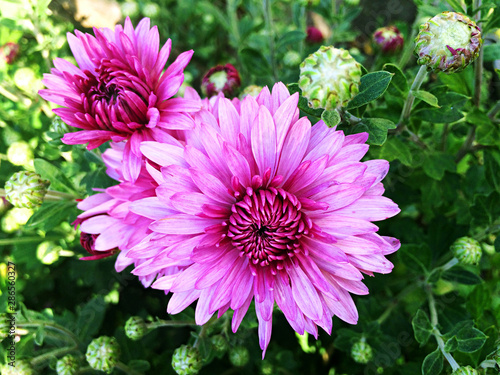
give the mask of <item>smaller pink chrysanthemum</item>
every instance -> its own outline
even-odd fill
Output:
[[[149,140],[163,141],[167,132],[178,129],[184,130],[193,128],[192,118],[186,113],[199,110],[199,103],[179,98],[171,98],[176,94],[183,82],[184,76],[183,71],[190,60],[193,51],[184,52],[163,72],[171,49],[170,38],[159,51],[159,34],[156,26],[150,28],[150,20],[146,17],[134,28],[128,17],[123,27],[119,24],[114,30],[94,28],[94,36],[76,31],[75,35],[68,33],[68,42],[79,67],[75,66],[63,59],[58,58],[54,60],[55,67],[50,74],[45,74],[43,82],[47,88],[39,91],[41,97],[64,107],[53,110],[66,124],[83,130],[65,134],[62,140],[67,144],[88,144],[89,149],[97,147],[107,141],[112,140],[116,142],[127,141],[124,151],[123,170],[125,179],[134,181],[140,173],[142,156],[139,146],[142,141]]]

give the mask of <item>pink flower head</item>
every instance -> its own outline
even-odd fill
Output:
[[[60,57],[54,60],[55,67],[50,74],[44,75],[43,82],[47,88],[39,91],[41,97],[64,107],[53,110],[68,125],[84,130],[65,134],[62,140],[67,144],[88,144],[89,149],[97,147],[109,140],[117,142],[127,140],[124,152],[124,175],[127,180],[134,180],[139,176],[142,156],[139,147],[140,142],[146,140],[156,140],[161,142],[170,129],[191,129],[194,125],[191,118],[186,112],[199,110],[199,103],[172,97],[179,90],[184,78],[183,70],[192,56],[193,51],[184,52],[163,72],[171,49],[170,38],[159,51],[159,34],[156,26],[150,29],[150,19],[144,18],[134,30],[130,18],[126,18],[124,27],[117,25],[114,31],[106,28],[100,29],[94,28],[94,36],[75,31],[75,35],[68,33],[68,42],[78,64],[78,68]]]
[[[157,278],[151,287],[173,293],[166,310],[172,314],[178,313],[197,300],[196,320],[199,325],[206,323],[215,312],[220,316],[229,309],[233,309],[232,330],[237,330],[251,303],[255,301],[260,345],[264,354],[271,338],[273,306],[277,304],[294,330],[301,334],[306,331],[317,337],[319,326],[331,333],[333,315],[353,324],[357,323],[358,315],[350,293],[368,295],[368,290],[362,282],[363,274],[390,273],[393,266],[384,256],[399,249],[398,239],[377,235],[378,228],[373,222],[396,215],[400,209],[391,200],[382,196],[384,188],[381,182],[388,170],[390,164],[384,160],[360,161],[368,149],[366,133],[345,136],[343,132],[328,128],[322,121],[312,127],[307,117],[299,118],[298,94],[290,95],[283,83],[277,83],[270,94],[266,86],[257,97],[247,96],[241,101],[218,97],[205,103],[205,109],[194,115],[197,126],[187,139],[185,147],[167,146],[154,142],[142,142],[141,150],[147,158],[160,166],[165,181],[156,188],[156,195],[165,208],[176,212],[153,221],[149,227],[154,235],[126,253],[129,258],[144,262],[132,272],[137,275],[154,275],[157,271],[184,262],[179,270]],[[148,205],[138,202],[134,208],[135,212],[147,212]],[[155,215],[158,219],[162,214],[159,209]]]
[[[404,43],[404,39],[399,29],[395,26],[388,26],[379,28],[374,32],[373,37],[375,44],[380,48],[382,52],[387,54],[399,52],[403,47]]]
[[[203,77],[201,87],[202,91],[207,97],[211,97],[222,92],[226,97],[234,97],[241,84],[240,77],[237,69],[233,65],[229,63],[225,65],[218,65],[210,69]]]
[[[13,64],[17,57],[19,53],[19,46],[17,43],[11,42],[7,42],[7,43],[1,46],[0,47],[0,59],[4,61],[5,63],[9,64]]]
[[[306,30],[307,36],[306,35],[306,40],[311,43],[319,43],[323,42],[324,38],[324,37],[321,31],[317,28],[313,26],[309,26]]]

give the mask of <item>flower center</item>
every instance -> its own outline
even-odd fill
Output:
[[[229,220],[228,232],[227,236],[231,239],[233,246],[240,251],[240,256],[247,256],[254,265],[271,266],[273,271],[280,270],[284,267],[283,262],[287,259],[292,257],[301,250],[299,240],[303,235],[307,235],[312,226],[312,222],[301,210],[301,205],[296,197],[280,188],[269,187],[265,189],[257,189],[247,188],[245,196],[232,206],[232,214]]]

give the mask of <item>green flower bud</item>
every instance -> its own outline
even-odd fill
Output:
[[[198,374],[202,367],[202,359],[198,350],[198,349],[191,346],[186,345],[182,345],[174,351],[172,358],[172,366],[178,375],[193,375]]]
[[[216,353],[217,354],[223,354],[228,350],[229,346],[227,341],[224,337],[223,335],[216,335],[212,337],[211,338],[211,342]]]
[[[138,15],[139,13],[139,7],[137,3],[133,1],[126,1],[122,3],[121,4],[121,11],[123,16],[126,17],[132,17],[132,18]]]
[[[10,320],[7,314],[6,313],[2,313],[1,315],[0,313],[0,342],[2,341],[10,335],[10,330],[11,326],[10,324]]]
[[[13,174],[6,183],[5,186],[6,197],[9,202],[16,207],[21,208],[34,208],[41,205],[46,194],[50,182],[41,178],[41,176],[36,173],[27,171],[21,171]]]
[[[154,3],[146,3],[143,8],[142,12],[146,17],[153,18],[157,17],[160,11],[160,6]]]
[[[298,52],[294,51],[289,51],[284,55],[283,60],[284,65],[290,67],[294,67],[300,64],[302,61],[301,55]]]
[[[23,141],[19,141],[11,144],[7,151],[7,157],[10,163],[19,166],[24,166],[29,165],[33,162],[34,156],[33,151],[28,143]]]
[[[354,361],[358,363],[365,364],[369,362],[373,357],[373,351],[371,347],[366,341],[363,337],[362,339],[354,344],[351,349],[351,355]]]
[[[111,373],[119,360],[120,348],[115,338],[113,337],[101,336],[91,342],[87,348],[86,354],[86,358],[91,368],[108,373]]]
[[[327,110],[337,109],[346,105],[359,91],[359,87],[361,76],[361,65],[351,56],[347,50],[335,48],[332,46],[327,47],[322,46],[319,50],[305,59],[300,66],[300,71],[299,86],[302,91],[302,95],[308,99],[309,106],[313,108],[323,108]]]
[[[57,375],[73,375],[77,373],[79,367],[76,358],[71,355],[67,355],[57,361],[56,365],[56,369]]]
[[[250,357],[249,354],[248,349],[242,346],[236,346],[230,350],[229,355],[230,362],[235,366],[237,367],[241,367],[245,366],[248,362]]]
[[[454,242],[450,248],[456,258],[463,264],[476,264],[480,261],[482,253],[481,247],[478,241],[472,238],[468,237],[461,237]]]
[[[141,317],[137,316],[131,316],[125,324],[125,333],[128,338],[135,341],[140,339],[148,332],[148,328],[145,322]]]
[[[1,374],[4,375],[35,375],[35,372],[31,365],[29,361],[25,360],[15,361],[15,366],[11,366],[5,363],[1,369]]]
[[[249,95],[253,97],[257,97],[260,93],[261,92],[263,87],[262,86],[254,85],[249,85],[242,91],[239,97],[241,99],[242,99]]]
[[[59,117],[56,117],[51,123],[49,131],[56,133],[61,137],[62,137],[67,133],[71,132],[71,131],[67,124],[62,121]]]
[[[33,214],[33,210],[25,208],[12,208],[2,217],[1,224],[1,228],[3,232],[7,233],[11,233],[21,228],[21,226],[25,224]]]
[[[461,367],[456,370],[451,374],[453,375],[477,375],[479,374],[477,370],[476,370],[470,366],[465,366],[467,367]]]
[[[442,71],[446,73],[452,73],[461,71],[471,63],[478,57],[481,46],[483,42],[480,29],[473,20],[460,13],[450,12],[443,12],[420,26],[420,31],[415,40],[416,45],[415,52],[417,56],[419,65],[426,65],[429,71]]]

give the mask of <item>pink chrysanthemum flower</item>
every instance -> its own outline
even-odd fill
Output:
[[[345,136],[343,132],[328,128],[322,121],[312,126],[307,118],[299,118],[297,94],[290,96],[285,86],[280,83],[275,85],[271,93],[265,87],[256,99],[248,96],[241,102],[220,97],[204,102],[205,109],[194,115],[197,126],[188,136],[184,147],[148,142],[141,143],[141,150],[148,159],[160,166],[164,180],[156,189],[156,195],[166,208],[176,212],[153,222],[148,228],[154,232],[127,253],[127,257],[143,263],[132,272],[138,276],[149,276],[184,261],[182,268],[156,279],[152,287],[173,293],[167,311],[175,315],[197,300],[196,319],[198,324],[205,324],[216,311],[220,316],[230,308],[234,310],[232,328],[236,331],[253,300],[259,324],[259,341],[264,354],[271,337],[273,308],[276,303],[294,330],[301,334],[306,331],[317,337],[319,326],[331,333],[333,315],[353,324],[357,323],[358,315],[350,293],[367,294],[368,290],[362,282],[363,274],[389,273],[394,266],[384,257],[400,248],[396,238],[379,236],[373,221],[383,220],[400,212],[397,205],[381,195],[385,192],[381,182],[390,165],[384,160],[360,161],[368,149],[366,133]],[[138,201],[131,210],[138,214],[146,214],[153,208]]]
[[[75,35],[68,33],[68,41],[79,68],[60,58],[54,60],[55,67],[50,74],[45,74],[43,82],[48,89],[40,90],[40,95],[45,99],[65,107],[53,110],[68,125],[84,130],[65,134],[62,140],[67,144],[88,144],[89,149],[97,147],[109,140],[117,142],[127,140],[124,152],[124,175],[127,180],[135,180],[139,174],[142,156],[139,147],[141,141],[154,140],[162,142],[167,132],[173,129],[191,129],[193,125],[192,119],[186,112],[199,111],[199,104],[182,98],[171,98],[176,94],[184,79],[183,71],[192,56],[193,51],[184,52],[163,72],[171,50],[171,39],[159,51],[159,34],[156,26],[150,29],[150,21],[147,17],[141,21],[134,30],[131,20],[127,17],[124,27],[117,25],[114,31],[106,28],[100,29],[94,28],[94,36],[76,31]]]

